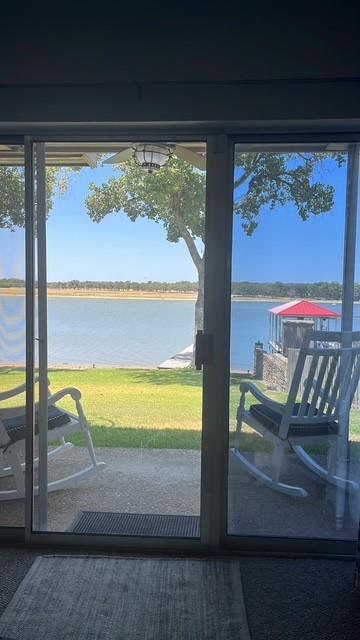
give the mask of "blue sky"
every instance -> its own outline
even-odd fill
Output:
[[[175,244],[167,242],[165,231],[161,225],[142,219],[132,223],[123,213],[109,215],[99,224],[92,222],[86,214],[84,202],[91,180],[101,185],[112,172],[112,167],[103,167],[95,170],[84,168],[73,180],[64,198],[56,197],[48,223],[48,280],[133,280],[137,281],[158,280],[174,281],[179,280],[196,280],[196,271],[183,241]],[[277,280],[299,282],[304,281],[341,280],[342,266],[346,167],[336,168],[334,164],[315,177],[336,187],[335,207],[331,212],[311,219],[304,223],[293,208],[286,208],[262,212],[259,225],[253,236],[249,238],[242,231],[240,218],[234,217],[233,281],[243,280],[268,282]],[[11,233],[0,229],[0,277],[23,276],[23,232]]]
[[[163,226],[142,218],[133,223],[122,213],[108,215],[98,224],[90,220],[84,204],[90,182],[103,183],[112,172],[111,166],[94,170],[84,169],[73,180],[68,192],[64,198],[57,198],[51,215],[48,222],[48,280],[88,279],[93,280],[133,280],[137,281],[158,280],[174,281],[183,279],[196,280],[196,274],[184,243],[168,243]],[[70,257],[64,261],[64,250]],[[59,244],[59,238],[64,239]]]
[[[235,216],[233,238],[233,281],[246,280],[264,282],[280,281],[291,282],[342,281],[346,178],[346,165],[338,168],[334,162],[328,161],[326,166],[320,171],[314,173],[314,179],[335,186],[335,198],[334,207],[330,212],[316,216],[311,216],[305,223],[297,213],[295,207],[276,208],[272,211],[264,208],[260,216],[258,227],[252,236],[248,237],[244,234],[239,217]]]

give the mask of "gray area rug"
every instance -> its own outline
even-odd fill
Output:
[[[56,556],[44,556],[36,559],[1,618],[0,623],[0,637],[15,640],[42,640],[47,637],[56,640],[162,640],[250,640],[241,585],[239,559],[162,559]]]

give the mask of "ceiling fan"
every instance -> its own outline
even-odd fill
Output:
[[[136,162],[145,170],[151,173],[158,170],[165,165],[172,155],[176,155],[179,158],[188,162],[197,168],[202,170],[206,170],[206,159],[204,154],[195,151],[187,146],[173,143],[135,143],[132,145],[127,146],[122,150],[103,161],[103,164],[115,164],[123,162],[134,156]]]

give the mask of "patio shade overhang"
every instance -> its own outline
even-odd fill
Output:
[[[98,163],[98,154],[113,152],[119,147],[115,144],[93,143],[62,143],[57,142],[53,143],[46,143],[46,165],[51,166],[96,167]],[[24,148],[22,145],[8,144],[0,144],[0,166],[24,166],[25,161],[24,154]]]
[[[333,319],[341,318],[341,314],[335,311],[330,310],[312,302],[304,300],[297,300],[274,307],[270,309],[270,313],[276,316],[284,318],[310,318]]]
[[[110,160],[113,155],[123,151],[131,147],[131,143],[127,142],[45,142],[45,162],[47,166],[84,167],[90,167],[94,168],[103,162]],[[0,166],[24,166],[24,146],[15,144],[0,144]],[[206,143],[202,142],[187,142],[182,144],[183,150],[198,155],[200,160],[205,162],[206,150]],[[108,156],[110,153],[110,158],[104,161],[104,156]]]

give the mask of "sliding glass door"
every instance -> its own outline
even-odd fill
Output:
[[[168,140],[160,137],[104,140],[54,136],[27,138],[24,146],[0,145],[1,240],[0,409],[0,532],[24,526],[26,542],[208,550],[224,548],[320,549],[340,549],[346,552],[355,539],[359,514],[359,465],[357,428],[359,408],[360,336],[355,254],[358,186],[358,146],[351,144],[316,142],[235,144],[229,135],[209,135],[205,141],[178,137]]]
[[[228,511],[227,529],[229,536],[299,538],[354,541],[357,536],[359,517],[359,461],[358,438],[359,406],[359,352],[360,328],[357,309],[358,289],[354,282],[358,163],[358,148],[354,145],[325,143],[304,145],[235,145],[231,315],[231,346]]]
[[[200,142],[149,144],[129,140],[124,142],[34,142],[34,207],[36,234],[36,394],[33,464],[33,532],[157,538],[200,538],[201,445],[203,374],[194,367],[194,344],[196,331],[203,330],[206,161],[206,143]]]

